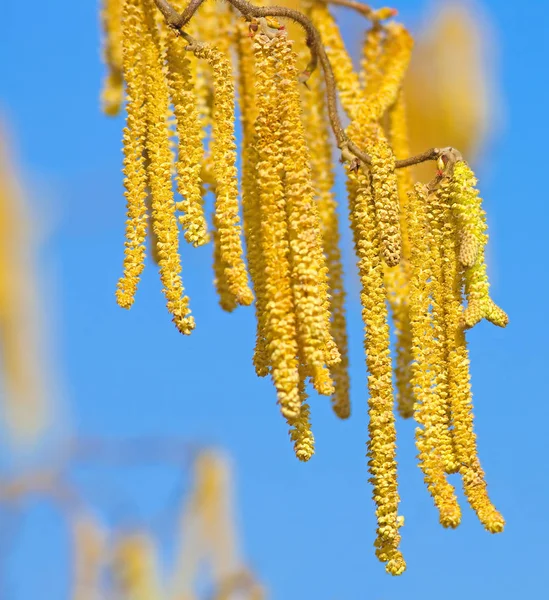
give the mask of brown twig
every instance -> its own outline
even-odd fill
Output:
[[[372,19],[375,15],[375,10],[370,6],[354,0],[320,0],[326,4],[337,5],[352,9],[362,15],[368,19]]]

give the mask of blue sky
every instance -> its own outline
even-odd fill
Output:
[[[510,313],[511,323],[505,331],[483,323],[469,334],[478,441],[492,496],[508,521],[503,535],[489,536],[465,505],[463,523],[455,532],[442,530],[416,464],[412,422],[400,423],[398,444],[402,511],[406,518],[402,546],[409,568],[401,578],[390,578],[374,557],[372,545],[375,525],[366,465],[366,393],[360,309],[356,296],[349,301],[353,416],[347,423],[335,420],[325,399],[313,399],[313,423],[317,444],[317,454],[306,466],[295,461],[270,383],[256,378],[250,361],[254,336],[253,310],[241,309],[229,316],[219,309],[211,284],[210,249],[184,248],[184,278],[198,326],[190,339],[178,335],[166,313],[156,270],[148,265],[134,309],[127,313],[115,305],[114,291],[121,267],[124,217],[120,145],[122,120],[105,118],[99,111],[98,95],[103,70],[99,55],[97,2],[56,1],[45,9],[43,1],[31,0],[6,3],[1,48],[0,102],[18,142],[20,158],[32,192],[34,209],[47,235],[41,259],[55,289],[55,343],[73,428],[82,434],[121,437],[149,435],[183,438],[226,448],[235,463],[239,513],[246,555],[275,600],[429,600],[492,597],[503,600],[520,597],[542,598],[546,592],[546,549],[549,536],[546,422],[543,407],[548,399],[548,357],[546,237],[549,214],[544,165],[549,83],[546,74],[549,27],[540,17],[547,3],[534,0],[521,10],[516,1],[484,0],[498,37],[501,83],[507,109],[504,124],[479,171],[491,231],[490,250],[494,297]],[[8,600],[65,598],[64,542],[58,518],[48,508],[32,505],[9,563],[11,570]],[[132,522],[149,521],[169,495],[173,477],[164,471],[145,470],[125,476],[126,502],[113,517]],[[405,22],[423,11],[424,1],[394,1]],[[345,249],[346,272],[355,270],[349,245]]]

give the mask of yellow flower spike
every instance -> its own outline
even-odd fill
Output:
[[[370,97],[376,91],[383,75],[381,63],[383,52],[384,29],[375,23],[367,32],[364,40],[362,54],[360,76],[365,96]]]
[[[145,105],[146,91],[146,84],[144,64],[145,52],[141,44],[145,29],[145,14],[140,0],[125,0],[123,17],[123,67],[126,84],[127,102],[126,106],[127,116],[123,137],[124,149],[124,182],[127,207],[126,236],[123,274],[118,283],[116,294],[117,302],[122,308],[128,309],[132,306],[141,274],[143,270],[146,251],[145,246],[147,231],[147,178],[145,168],[145,141],[147,124],[147,114]]]
[[[444,181],[442,185],[447,201],[451,203],[452,212],[456,220],[459,243],[459,260],[462,265],[467,268],[465,272],[465,292],[467,300],[467,306],[463,313],[463,325],[467,328],[471,328],[484,318],[498,326],[505,327],[508,323],[508,318],[505,312],[492,301],[489,294],[489,283],[484,251],[488,238],[485,214],[482,208],[482,200],[476,187],[477,180],[468,165],[463,161],[459,160],[454,166],[449,181]]]
[[[269,83],[261,78],[257,79],[254,73],[255,67],[259,70],[269,68],[264,59],[255,65],[254,53],[247,23],[242,22],[237,25],[236,45],[238,64],[238,94],[242,127],[242,196],[244,233],[246,244],[246,255],[255,298],[256,330],[256,341],[253,360],[257,376],[263,377],[269,374],[268,352],[266,347],[265,328],[264,264],[261,248],[261,222],[258,191],[256,183],[257,160],[255,123],[257,115],[256,96],[256,85],[264,85],[258,90],[257,95],[265,95],[269,93]]]
[[[235,297],[229,287],[226,274],[226,267],[221,250],[221,245],[219,231],[215,217],[212,231],[214,254],[213,264],[214,274],[214,285],[217,292],[220,307],[227,312],[231,312],[235,310],[238,305]]]
[[[370,138],[370,142],[368,146],[372,161],[371,168],[372,183],[374,195],[375,212],[380,233],[382,247],[381,251],[385,262],[390,268],[399,264],[401,259],[402,241],[400,226],[400,209],[397,178],[395,170],[395,157],[393,151],[378,128],[379,133],[377,137],[374,132]]]
[[[178,217],[184,231],[185,239],[195,246],[200,246],[208,242],[209,238],[202,200],[201,169],[203,154],[201,125],[197,108],[196,93],[191,73],[191,65],[181,40],[171,35],[167,42],[168,81],[171,99],[175,114],[178,140],[178,155],[176,163],[178,190],[183,199],[177,203],[176,209],[184,214]]]
[[[396,23],[391,23],[386,26],[386,36],[383,42],[383,47],[379,67],[382,73],[381,78],[376,78],[372,84],[372,88],[366,102],[362,102],[356,113],[361,120],[365,119],[377,123],[397,100],[411,57],[413,46],[413,39],[404,26]],[[364,117],[359,113],[364,113]]]
[[[479,462],[475,434],[473,428],[472,396],[470,385],[469,362],[465,336],[462,326],[462,295],[463,275],[458,263],[457,228],[451,210],[450,203],[445,201],[443,252],[445,267],[443,271],[446,294],[445,313],[449,390],[453,431],[453,444],[463,481],[464,491],[469,503],[486,529],[494,534],[502,531],[506,522],[491,502],[488,496],[484,472]],[[445,190],[443,186],[440,192],[441,200],[445,200]]]
[[[284,161],[280,116],[280,93],[261,93],[271,88],[275,79],[276,62],[272,46],[278,39],[271,40],[260,32],[254,39],[254,52],[256,59],[256,84],[257,118],[255,122],[257,159],[257,184],[259,195],[262,257],[264,268],[262,283],[262,305],[257,308],[264,311],[261,334],[265,337],[268,361],[282,414],[288,420],[295,420],[301,412],[301,399],[299,387],[297,332],[290,266],[290,244],[281,166]]]
[[[292,49],[292,43],[287,39],[285,31],[281,31],[273,40],[272,49],[278,64],[278,72],[280,79],[277,84],[277,92],[280,98],[280,110],[282,130],[284,181],[290,240],[290,257],[292,272],[292,283],[299,340],[303,363],[311,377],[316,390],[323,395],[331,395],[334,391],[333,383],[325,364],[340,360],[330,330],[328,287],[326,262],[323,251],[320,218],[314,198],[310,166],[310,156],[305,139],[296,66],[296,56]]]
[[[306,384],[305,379],[306,374],[304,368],[299,368],[299,389],[301,400],[301,409],[298,418],[288,420],[291,426],[290,433],[290,437],[294,444],[294,450],[297,458],[303,462],[307,462],[314,455],[314,437],[311,429],[310,414],[310,408],[307,402]]]
[[[108,71],[103,85],[102,98],[102,108],[106,115],[115,116],[119,113],[123,103],[124,90],[123,69],[123,43],[122,26],[123,0],[103,0],[101,15],[104,39],[103,44],[103,55]]]
[[[152,0],[146,0],[142,3],[146,11],[147,25],[140,42],[144,52],[145,85],[145,94],[147,118],[147,154],[149,161],[148,174],[151,193],[152,223],[157,240],[160,273],[169,312],[172,314],[174,323],[181,333],[189,335],[195,326],[194,319],[190,314],[189,299],[185,296],[181,278],[181,264],[179,254],[179,237],[172,186],[172,157],[169,141],[169,131],[166,119],[169,97],[168,85],[164,75],[157,30],[154,18],[154,8],[151,4]]]
[[[464,161],[458,161],[453,168],[452,181],[452,208],[457,221],[460,240],[459,255],[459,260],[464,267],[472,267],[476,262],[482,247],[486,244],[487,238],[486,233],[487,227],[484,212],[481,205],[482,201],[475,187],[477,181],[472,171]]]
[[[356,173],[349,171],[348,180],[351,224],[353,231],[361,285],[362,316],[365,328],[365,344],[366,358],[369,375],[368,384],[370,395],[368,402],[370,419],[369,426],[368,460],[373,488],[373,496],[376,506],[377,527],[376,554],[380,560],[386,563],[386,570],[395,575],[401,574],[406,567],[398,546],[400,541],[398,511],[399,498],[397,486],[396,435],[393,405],[392,367],[388,319],[383,278],[383,265],[381,261],[381,242],[379,234],[375,227],[374,206],[370,176],[367,170],[361,169]]]
[[[348,339],[345,310],[345,293],[343,285],[343,269],[339,244],[339,223],[337,211],[337,204],[333,190],[334,186],[334,175],[332,167],[332,157],[331,142],[325,112],[324,89],[320,76],[316,72],[309,81],[309,89],[304,89],[304,121],[307,140],[311,156],[311,168],[317,199],[322,228],[324,249],[328,271],[328,285],[330,297],[331,333],[341,360],[329,368],[334,382],[334,393],[332,397],[332,406],[335,414],[341,418],[346,418],[350,416]]]
[[[435,409],[438,413],[437,429],[433,430],[434,442],[446,473],[458,473],[459,467],[453,443],[451,425],[451,402],[449,396],[448,347],[453,342],[447,338],[446,318],[447,308],[447,296],[444,282],[445,258],[441,251],[444,241],[446,217],[448,206],[443,197],[435,191],[428,196],[428,206],[429,214],[426,235],[432,256],[432,262],[433,266],[431,291],[432,343],[432,371],[434,375],[434,384],[433,393],[436,397],[436,404]]]
[[[236,298],[230,289],[227,277],[227,273],[226,264],[221,249],[221,243],[218,222],[214,213],[213,218],[212,238],[213,240],[213,258],[214,286],[216,290],[220,307],[227,312],[232,312],[237,308],[238,304]],[[210,190],[215,194],[217,189],[215,180],[209,183]]]
[[[387,289],[387,297],[391,308],[396,338],[396,351],[395,372],[397,395],[397,403],[399,414],[404,418],[410,418],[413,414],[414,397],[411,383],[412,341],[410,321],[409,292],[410,268],[410,242],[407,229],[408,195],[413,189],[413,179],[410,169],[400,169],[396,171],[398,189],[401,238],[402,259],[399,265],[385,270],[385,282]],[[395,103],[391,108],[388,115],[388,135],[390,143],[397,159],[405,158],[410,155],[407,132],[406,109],[402,90]]]
[[[354,69],[352,60],[346,49],[338,27],[327,6],[320,2],[316,2],[311,6],[310,17],[320,34],[333,70],[339,94],[339,98],[344,109],[350,118],[354,118],[357,106],[362,100],[362,90],[359,78]]]
[[[215,49],[227,60],[231,61],[231,44],[233,40],[232,23],[235,18],[231,6],[227,3],[214,0],[208,0],[200,6],[200,19],[192,19],[185,31],[201,42]],[[199,60],[195,66],[195,77],[198,100],[198,107],[203,130],[203,137],[208,143],[208,148],[203,160],[202,176],[205,182],[212,183],[216,180],[214,169],[214,158],[212,154],[212,141],[214,90],[214,76],[212,66],[205,61]],[[183,1],[178,8],[179,12],[183,12],[187,2]]]
[[[439,512],[440,521],[443,526],[455,528],[460,522],[461,514],[454,488],[446,479],[446,465],[453,461],[454,455],[448,420],[448,385],[445,364],[444,315],[442,303],[446,299],[441,297],[442,285],[440,269],[442,265],[440,248],[442,233],[438,216],[434,212],[427,187],[418,183],[411,194],[407,214],[412,247],[411,261],[410,304],[413,355],[412,380],[416,401],[414,408],[414,417],[419,426],[416,430],[416,444],[418,451],[419,465],[424,475],[425,482]]]
[[[117,586],[122,594],[130,600],[157,600],[162,597],[157,551],[153,542],[149,535],[142,533],[122,535],[115,546],[113,554],[113,572]]]
[[[225,273],[228,288],[239,305],[250,305],[254,298],[248,284],[248,276],[243,257],[239,211],[236,160],[236,147],[234,137],[234,89],[230,62],[217,50],[200,44],[193,51],[198,58],[206,60],[212,69],[214,86],[213,129],[212,134],[211,153],[216,184],[215,218],[219,237],[219,250],[221,259],[225,266]]]

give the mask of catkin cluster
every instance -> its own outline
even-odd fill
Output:
[[[490,297],[485,258],[486,223],[473,172],[457,151],[449,147],[429,155],[439,160],[428,184],[415,183],[411,170],[398,163],[410,156],[403,80],[411,58],[413,40],[403,25],[388,20],[396,14],[391,9],[368,10],[371,26],[365,35],[361,68],[356,69],[326,2],[294,3],[311,24],[306,41],[302,31],[271,17],[254,18],[225,4],[207,2],[178,36],[161,20],[153,0],[110,0],[105,6],[106,55],[111,74],[120,69],[125,83],[127,120],[124,135],[124,172],[128,215],[124,271],[116,293],[120,306],[131,307],[144,264],[146,235],[151,238],[169,310],[179,331],[189,334],[195,325],[181,279],[179,232],[195,247],[213,241],[214,278],[221,305],[227,311],[254,303],[257,329],[253,363],[258,377],[270,376],[298,458],[306,462],[315,451],[310,419],[312,390],[331,399],[334,412],[343,419],[350,416],[347,339],[338,205],[333,191],[335,171],[332,130],[341,149],[348,192],[348,210],[359,276],[369,394],[368,461],[377,519],[376,554],[394,576],[407,568],[398,546],[404,517],[400,515],[397,479],[395,414],[417,421],[416,441],[420,466],[444,527],[457,527],[462,516],[449,474],[460,472],[468,501],[488,531],[501,532],[505,522],[491,503],[477,454],[473,420],[465,331],[485,319],[503,328],[508,318]],[[334,125],[334,96],[336,92],[349,124],[344,132]],[[235,113],[240,115],[241,167],[237,172]],[[215,194],[213,216],[204,214],[204,194]],[[325,52],[321,69],[310,68],[319,62],[314,30]],[[350,142],[369,156],[360,162],[349,150]],[[175,178],[179,197],[175,198],[171,179]],[[115,97],[108,86],[104,98]]]

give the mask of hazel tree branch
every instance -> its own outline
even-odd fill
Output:
[[[301,25],[306,34],[307,44],[311,51],[312,57],[309,69],[313,70],[317,60],[320,62],[325,80],[328,114],[331,126],[338,146],[345,160],[351,160],[353,166],[357,167],[356,160],[371,165],[371,157],[355,145],[347,136],[342,125],[338,109],[337,98],[337,87],[332,67],[322,42],[320,34],[310,19],[298,10],[280,6],[257,7],[246,0],[226,0],[248,20],[255,18],[276,17],[289,19]],[[183,30],[205,0],[191,0],[181,14],[166,0],[154,0],[156,5],[163,15],[169,27],[188,40],[192,39]],[[401,160],[397,160],[395,164],[396,168],[403,168],[433,160],[437,160],[442,156],[446,149],[431,148],[423,153]],[[327,1],[359,10],[362,14],[371,16],[375,13],[367,6],[353,0],[327,0]]]
[[[337,5],[352,9],[361,14],[366,18],[371,19],[375,12],[370,6],[354,0],[321,0],[323,3],[328,4]]]

